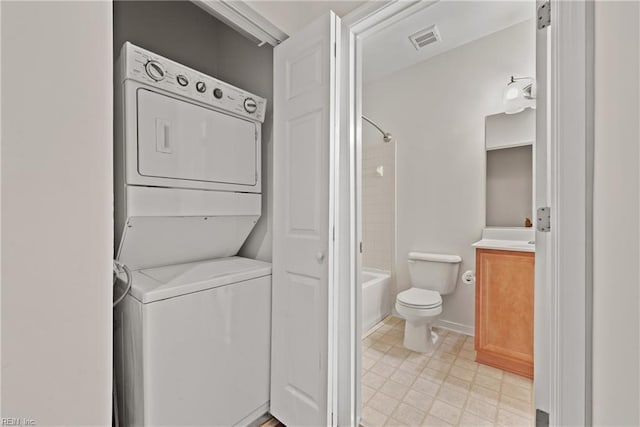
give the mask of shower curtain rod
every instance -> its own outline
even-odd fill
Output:
[[[387,132],[386,132],[378,125],[370,119],[364,115],[360,116],[366,121],[376,128],[379,132],[381,132],[383,136],[383,140],[386,142],[390,142],[392,140],[391,138],[391,134]]]

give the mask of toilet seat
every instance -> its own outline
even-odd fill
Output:
[[[438,292],[429,290],[412,287],[409,289],[399,293],[397,296],[397,303],[408,308],[423,309],[428,309],[440,307],[442,304],[442,298]]]

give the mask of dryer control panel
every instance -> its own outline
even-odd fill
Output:
[[[124,80],[130,79],[159,88],[232,113],[244,117],[260,122],[264,122],[266,107],[266,99],[260,97],[168,59],[160,56],[130,43],[126,42],[123,46],[121,54]]]

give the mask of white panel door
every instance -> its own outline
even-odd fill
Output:
[[[340,20],[331,12],[274,48],[274,189],[272,326],[271,413],[287,426],[307,425],[320,426],[331,424],[332,390],[332,315],[333,257],[334,161],[338,125],[336,117],[336,61],[335,52]]]

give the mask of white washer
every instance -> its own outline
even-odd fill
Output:
[[[116,258],[132,270],[132,289],[115,311],[114,352],[120,425],[245,425],[268,411],[269,390],[271,298],[271,264],[235,256],[259,218],[261,211],[261,124],[264,119],[266,100],[126,42],[117,63],[116,81],[121,87],[116,92],[115,160],[115,234],[117,246]]]
[[[120,418],[123,425],[216,425],[221,426],[246,425],[268,411],[269,396],[271,301],[271,264],[237,257],[140,270],[133,273],[134,279],[130,294],[118,307],[116,318],[115,352],[117,356]]]

